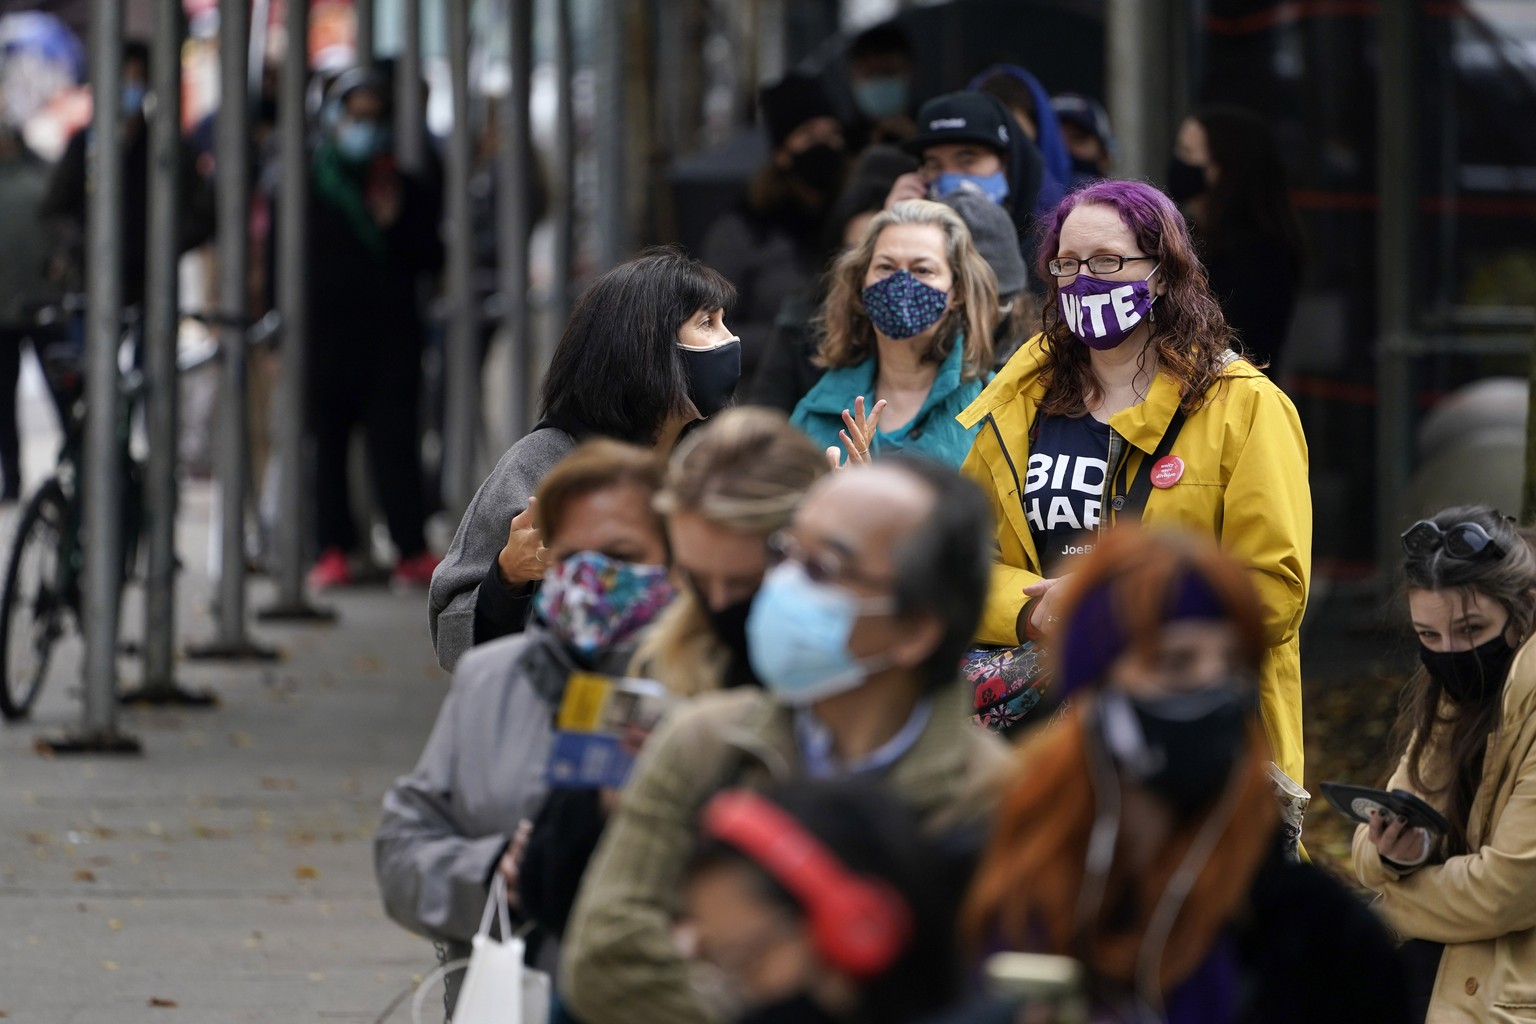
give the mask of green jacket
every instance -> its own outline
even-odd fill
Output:
[[[690,982],[689,968],[672,939],[671,926],[679,911],[684,871],[694,847],[695,818],[707,799],[720,789],[736,785],[753,787],[800,778],[803,770],[793,732],[793,713],[760,690],[734,690],[697,697],[663,724],[647,744],[587,870],[565,939],[559,990],[573,1014],[585,1024],[708,1024],[716,1019]],[[884,781],[915,808],[929,832],[942,833],[987,821],[995,808],[1010,758],[1006,747],[996,738],[971,726],[958,686],[940,694],[934,715],[912,749],[888,768]]]
[[[957,468],[966,460],[977,427],[960,425],[955,419],[983,390],[983,380],[962,380],[964,345],[961,339],[940,366],[926,400],[910,422],[894,430],[878,429],[871,446],[876,457],[902,451],[918,454]],[[841,443],[838,432],[844,428],[841,412],[852,409],[856,397],[864,396],[867,408],[874,407],[877,363],[873,355],[856,365],[828,370],[796,406],[790,421],[824,449]]]

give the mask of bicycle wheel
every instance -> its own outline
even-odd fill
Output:
[[[49,480],[28,502],[20,519],[8,564],[0,604],[0,713],[8,720],[25,718],[45,681],[55,645],[75,623],[75,575],[71,552],[75,542],[70,529],[69,505],[57,480]]]

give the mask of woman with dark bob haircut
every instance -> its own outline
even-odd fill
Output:
[[[541,384],[541,417],[534,430],[507,450],[469,504],[448,552],[434,574],[429,593],[429,621],[439,663],[449,670],[470,646],[521,630],[547,566],[546,550],[536,522],[535,490],[546,472],[588,437],[607,437],[669,453],[688,426],[731,403],[740,373],[740,341],[725,327],[724,314],[735,300],[735,289],[723,276],[674,247],[651,249],[601,275],[580,297]]]
[[[1293,780],[1302,778],[1303,754],[1298,628],[1305,610],[1312,534],[1306,441],[1295,408],[1282,391],[1232,347],[1234,338],[1213,295],[1183,217],[1168,196],[1146,182],[1101,180],[1072,192],[1046,220],[1037,260],[1040,279],[1048,282],[1042,333],[1026,344],[959,418],[962,426],[980,428],[964,469],[993,499],[1000,555],[979,640],[1008,649],[1052,643],[1061,616],[1059,588],[1071,556],[1089,551],[1117,523],[1178,526],[1212,538],[1249,570],[1263,607],[1264,646],[1259,689],[1262,718],[1276,762]],[[1008,726],[1029,708],[999,700],[991,680],[983,678],[978,711],[993,726]],[[1017,661],[1041,663],[1032,649]],[[1036,690],[1021,687],[1020,697],[1033,700]]]

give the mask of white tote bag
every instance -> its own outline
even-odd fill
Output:
[[[548,1024],[551,1001],[551,979],[547,974],[524,966],[525,942],[511,931],[505,879],[498,873],[493,881],[479,931],[473,938],[471,958],[445,964],[423,981],[413,1000],[413,1021],[422,1024],[422,1009],[427,992],[447,974],[459,969],[466,969],[451,1024]],[[500,942],[490,934],[493,915],[499,923]]]

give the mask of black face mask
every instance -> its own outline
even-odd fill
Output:
[[[1420,645],[1420,659],[1426,670],[1451,700],[1459,704],[1480,703],[1496,696],[1501,692],[1511,664],[1516,652],[1501,634],[1470,650],[1438,653]]]
[[[1108,748],[1127,775],[1167,802],[1181,819],[1191,818],[1214,800],[1226,786],[1233,769],[1246,746],[1248,724],[1253,712],[1253,699],[1247,689],[1234,682],[1213,688],[1171,697],[1134,699],[1111,691],[1102,697],[1101,722]]]
[[[1205,192],[1208,188],[1204,167],[1186,162],[1175,156],[1170,159],[1167,174],[1167,189],[1169,196],[1177,202],[1184,202]]]
[[[741,374],[741,343],[739,338],[709,349],[695,349],[680,346],[689,387],[689,396],[703,417],[710,417],[732,403]]]
[[[801,994],[749,1010],[738,1017],[738,1024],[836,1024],[838,1019],[814,1001],[809,995]]]
[[[823,195],[829,196],[836,192],[842,181],[846,164],[844,151],[821,142],[793,155],[789,170],[790,174]]]
[[[745,661],[747,654],[746,624],[755,594],[718,610],[711,608],[704,596],[690,580],[689,584],[695,599],[709,621],[716,639],[730,650],[732,657]]]

